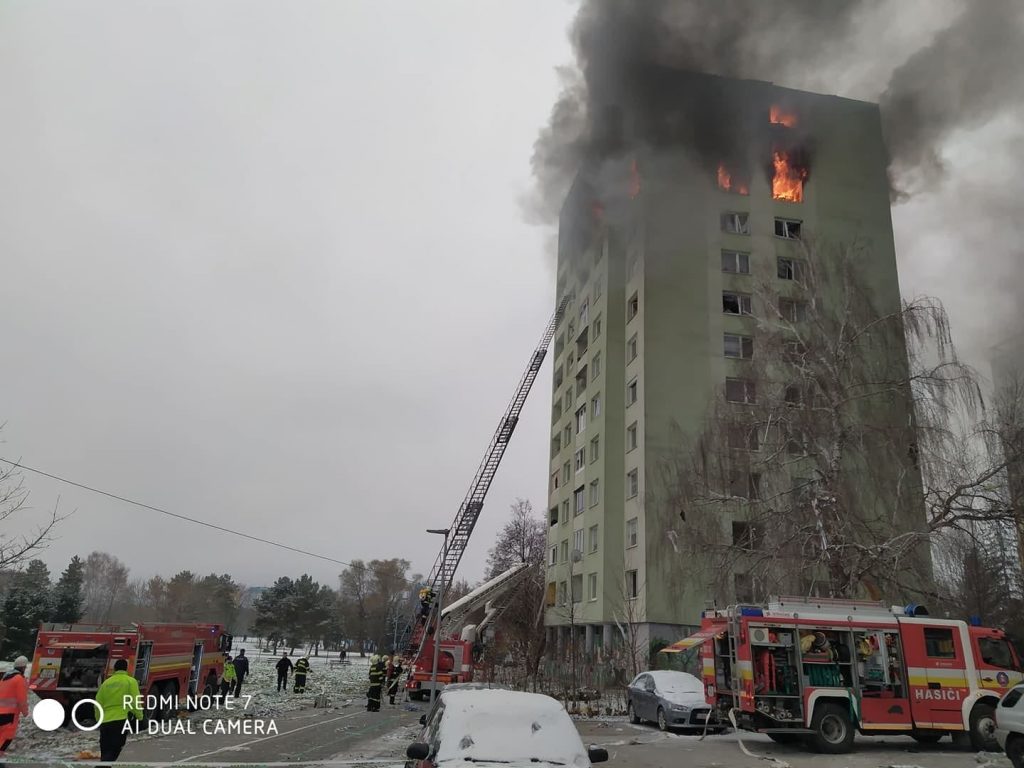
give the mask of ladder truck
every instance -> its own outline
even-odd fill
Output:
[[[434,596],[427,616],[415,615],[403,634],[402,643],[411,668],[420,667],[429,646],[431,662],[433,653],[432,636],[441,637],[440,618],[437,614],[437,606],[443,603],[444,594],[453,582],[454,576],[482,510],[485,499],[516,426],[526,400],[538,375],[556,330],[572,297],[566,294],[559,303],[528,363],[513,396],[499,422],[476,473],[448,531],[446,539],[425,583]]]

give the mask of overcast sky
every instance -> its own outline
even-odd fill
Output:
[[[552,0],[405,2],[58,2],[0,0],[0,297],[3,374],[0,378],[1,455],[178,512],[343,559],[401,556],[428,570],[440,544],[423,530],[449,524],[554,304],[549,232],[524,222],[521,201],[531,192],[530,155],[561,86],[554,68],[572,61],[567,31],[576,7]],[[18,516],[24,529],[55,505],[74,512],[43,557],[56,573],[73,554],[105,549],[122,559],[136,577],[182,570],[228,572],[250,586],[306,571],[334,586],[339,567],[193,526],[27,474],[32,509]],[[989,332],[960,288],[970,277],[942,236],[957,232],[947,212],[957,201],[948,188],[895,209],[904,293],[935,293],[949,303],[962,336],[975,345]],[[527,497],[542,514],[546,498],[550,373],[546,365],[490,496],[461,574],[474,581],[514,497]],[[983,178],[988,160],[970,153],[979,137],[1008,142],[1017,134],[998,124],[951,142],[950,162]],[[894,49],[930,30],[910,15],[890,21],[875,47]]]

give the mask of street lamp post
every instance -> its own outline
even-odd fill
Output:
[[[434,623],[432,672],[431,681],[432,686],[431,701],[437,697],[438,687],[437,679],[439,655],[441,611],[445,592],[445,571],[447,556],[447,540],[450,529],[427,529],[428,533],[440,535],[444,537],[442,552],[439,589],[435,603],[436,619]]]

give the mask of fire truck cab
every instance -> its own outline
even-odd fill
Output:
[[[123,626],[73,624],[42,624],[37,634],[36,645],[28,686],[41,698],[53,698],[64,704],[66,713],[80,699],[93,698],[100,684],[113,670],[114,663],[119,659],[126,659],[130,673],[138,679],[141,694],[147,698],[147,717],[162,719],[170,715],[180,703],[179,698],[194,702],[213,693],[217,681],[222,674],[225,654],[231,647],[232,637],[219,624],[134,624]]]
[[[1003,693],[1024,678],[1020,656],[1001,630],[981,627],[965,621],[931,618],[923,606],[890,607],[875,602],[777,597],[764,606],[743,605],[705,611],[700,631],[665,650],[676,653],[699,646],[707,701],[727,720],[733,720],[739,728],[765,733],[780,743],[804,741],[821,753],[842,753],[852,750],[855,729],[865,735],[906,734],[923,743],[935,743],[946,734],[978,750],[999,751],[994,734],[996,704]]]

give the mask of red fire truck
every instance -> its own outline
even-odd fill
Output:
[[[93,697],[103,679],[112,672],[115,661],[126,658],[131,672],[139,682],[141,694],[159,699],[146,713],[150,717],[163,720],[177,705],[177,697],[189,697],[189,702],[212,694],[217,680],[222,675],[225,653],[230,650],[232,637],[218,624],[135,624],[124,626],[72,624],[42,624],[38,631],[29,687],[40,697],[60,700],[67,712],[80,699]]]
[[[740,728],[761,732],[781,743],[805,741],[813,748],[824,753],[845,753],[852,748],[855,729],[866,735],[906,734],[923,743],[935,743],[946,734],[978,750],[999,751],[994,736],[994,709],[1001,694],[1024,678],[1020,657],[1003,632],[963,621],[931,618],[924,606],[886,607],[880,602],[776,597],[765,606],[736,605],[724,610],[705,610],[700,631],[664,650],[671,653],[700,647],[706,699],[727,722],[732,714]]]

